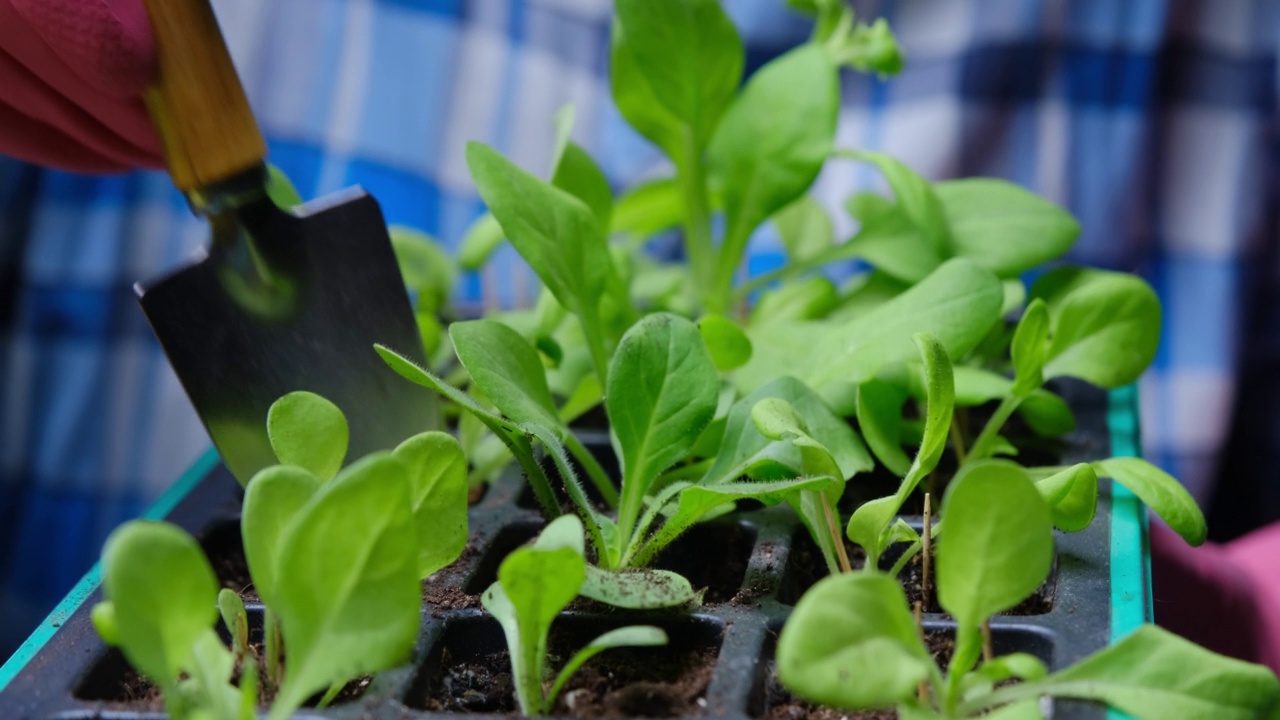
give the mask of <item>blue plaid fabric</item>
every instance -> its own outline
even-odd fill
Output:
[[[1077,0],[890,0],[855,3],[862,17],[887,16],[908,56],[907,70],[889,82],[847,74],[839,136],[841,144],[890,152],[930,178],[988,174],[1014,180],[1070,208],[1084,225],[1073,260],[1143,273],[1165,301],[1164,340],[1155,368],[1142,380],[1147,452],[1206,500],[1237,404],[1238,379],[1252,348],[1264,348],[1280,327],[1255,309],[1275,270],[1276,236],[1276,59],[1280,4],[1271,1]],[[207,440],[133,300],[130,283],[178,265],[205,242],[206,231],[159,172],[100,178],[47,171],[0,158],[0,656],[18,642],[92,562],[111,527],[138,513],[207,446]],[[577,105],[574,139],[595,153],[617,189],[668,170],[659,153],[628,128],[611,102],[606,79],[611,5],[603,0],[215,0],[224,31],[270,145],[270,158],[292,177],[305,198],[360,183],[380,200],[390,222],[415,226],[453,245],[482,209],[462,159],[466,140],[486,141],[537,173],[550,162],[553,112],[566,102]],[[778,0],[726,0],[749,45],[748,71],[808,36],[808,23]],[[534,298],[537,283],[508,248],[482,275],[464,279],[458,300],[464,306],[518,305]],[[814,192],[831,208],[841,233],[853,228],[838,207],[854,190],[886,187],[872,169],[837,161],[824,171]],[[777,262],[779,246],[765,231],[754,240],[754,267]]]

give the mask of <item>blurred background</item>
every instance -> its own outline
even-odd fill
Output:
[[[1162,351],[1141,384],[1146,454],[1185,482],[1208,511],[1213,538],[1229,539],[1280,516],[1280,299],[1277,295],[1277,55],[1280,3],[1273,0],[968,0],[886,0],[852,3],[861,19],[887,18],[906,56],[906,69],[890,81],[845,73],[838,145],[890,152],[930,179],[980,175],[1008,178],[1070,209],[1084,230],[1069,260],[1142,274],[1157,289],[1165,306]],[[178,266],[206,244],[207,230],[160,171],[98,177],[48,170],[0,155],[0,658],[6,657],[93,563],[109,530],[141,512],[210,444],[136,305],[131,284]],[[611,4],[601,0],[212,0],[276,164],[308,199],[351,185],[363,185],[380,201],[389,222],[416,227],[453,248],[482,209],[462,157],[467,140],[483,140],[535,173],[550,164],[555,110],[571,102],[578,113],[572,138],[596,156],[617,191],[669,171],[660,153],[627,126],[610,100],[607,68]],[[780,0],[724,0],[748,45],[748,72],[807,38],[811,23]],[[530,304],[538,292],[535,280],[508,246],[483,273],[462,276],[456,301],[462,311]],[[844,237],[854,229],[841,204],[855,189],[887,189],[871,168],[832,162],[814,187]],[[782,259],[778,241],[766,229],[753,238],[751,268],[769,267]]]

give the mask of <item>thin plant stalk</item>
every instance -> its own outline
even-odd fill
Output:
[[[915,601],[913,609],[914,620],[916,628],[922,643],[926,643],[925,635],[923,625],[923,606],[921,601]],[[927,703],[929,682],[927,679],[922,679],[917,686],[917,698],[922,703]]]
[[[609,508],[616,509],[619,501],[618,490],[596,459],[573,432],[565,434],[563,441],[567,449],[581,465]]]
[[[983,640],[982,653],[983,661],[988,662],[992,660],[994,656],[990,620],[987,619],[983,621],[981,628]]]
[[[1008,419],[1021,403],[1023,398],[1015,395],[1011,395],[1003,399],[986,424],[978,437],[970,448],[965,463],[971,463],[989,457],[993,450],[1000,431]]]
[[[921,539],[922,545],[922,569],[921,592],[922,600],[928,601],[930,597],[931,581],[931,554],[932,546],[931,533],[932,529],[931,494],[925,492],[924,501],[924,508],[923,531]]]
[[[835,544],[840,569],[842,573],[848,573],[852,571],[851,565],[844,544],[841,532],[833,510],[825,493],[819,493],[823,510],[830,533]]]

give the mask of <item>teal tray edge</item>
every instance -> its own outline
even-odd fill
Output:
[[[25,665],[30,661],[61,626],[86,600],[97,588],[100,582],[100,566],[96,562],[90,569],[39,625],[28,638],[0,668],[0,692],[5,688]],[[168,515],[173,509],[217,464],[220,458],[212,446],[194,462],[165,493],[152,504],[142,515],[142,519],[159,520]]]

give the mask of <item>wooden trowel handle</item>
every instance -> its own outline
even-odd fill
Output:
[[[188,192],[220,182],[261,163],[266,153],[265,145],[224,42],[208,0],[145,0],[153,29],[158,55],[158,82],[147,93],[147,105],[161,141],[171,177],[178,189]]]

